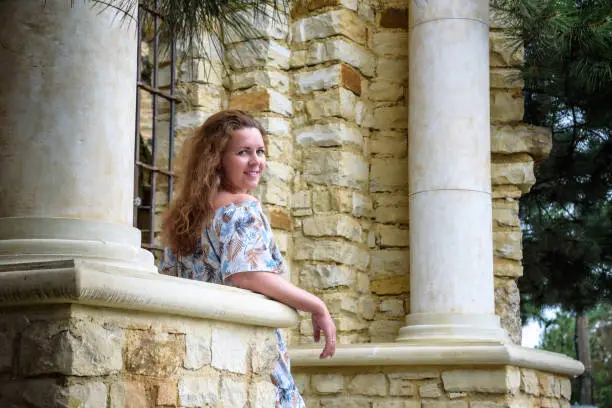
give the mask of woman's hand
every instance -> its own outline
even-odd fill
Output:
[[[325,345],[320,356],[321,359],[334,356],[336,346],[336,328],[327,308],[323,301],[314,295],[307,292],[297,287],[280,276],[280,275],[268,272],[245,272],[231,275],[231,282],[238,287],[260,293],[296,309],[312,313],[312,321],[314,333],[314,339],[317,343],[320,339],[321,330],[325,338]]]
[[[316,343],[318,343],[320,339],[320,333],[322,330],[325,338],[325,345],[321,354],[320,355],[320,360],[334,355],[336,347],[336,327],[328,311],[326,310],[322,313],[312,313],[313,336]]]

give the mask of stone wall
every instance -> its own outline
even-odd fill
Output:
[[[269,215],[276,238],[292,272],[290,278],[296,284],[323,297],[336,320],[340,344],[393,341],[410,310],[408,174],[407,94],[408,88],[408,0],[396,0],[386,3],[346,0],[302,2],[289,16],[280,16],[279,22],[257,21],[259,28],[252,38],[230,37],[224,45],[226,71],[221,61],[200,57],[178,64],[179,93],[186,98],[177,115],[177,149],[183,139],[211,113],[225,107],[245,109],[253,113],[269,131],[268,167],[260,188],[255,192]],[[490,60],[494,262],[496,311],[514,342],[520,343],[519,299],[516,279],[522,275],[521,233],[518,216],[518,199],[535,183],[533,162],[547,156],[551,139],[544,130],[522,125],[523,103],[518,67],[522,60],[522,51],[509,48],[502,24],[493,19],[490,36]],[[292,344],[312,342],[310,320],[305,314],[300,325],[289,334]]]
[[[571,385],[569,379],[542,372],[509,366],[487,367],[467,367],[457,368],[428,366],[351,367],[298,369],[295,378],[309,408],[490,408],[518,408],[545,407],[565,408],[570,406]]]
[[[0,314],[0,406],[4,408],[30,407],[35,408],[60,407],[102,408],[194,407],[213,406],[240,407],[270,407],[274,405],[274,387],[270,380],[270,374],[278,357],[278,350],[273,329],[208,320],[123,310],[116,310],[74,305],[56,305],[43,307],[3,309]]]

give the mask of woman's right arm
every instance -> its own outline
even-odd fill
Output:
[[[332,357],[335,352],[336,344],[336,329],[328,310],[324,302],[316,296],[295,286],[286,280],[280,275],[268,272],[245,272],[234,274],[229,278],[234,285],[244,289],[263,294],[280,302],[299,310],[312,313],[312,319],[314,334],[314,339],[317,343],[320,338],[320,331],[323,331],[325,338],[325,346],[319,358]]]

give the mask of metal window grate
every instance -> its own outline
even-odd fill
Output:
[[[163,20],[163,16],[158,12],[159,0],[154,0],[154,9],[147,4],[139,3],[139,13],[148,13],[148,18],[139,18],[138,37],[135,148],[134,191],[134,226],[140,229],[142,233],[142,247],[151,250],[157,256],[161,248],[156,239],[156,211],[161,210],[156,204],[156,194],[165,194],[169,204],[173,191],[173,180],[172,165],[174,150],[174,125],[176,104],[180,102],[175,95],[176,73],[176,45],[174,40],[169,46],[169,55],[170,77],[167,89],[162,89],[159,82],[160,56],[160,48],[159,27]],[[169,103],[169,112],[167,117],[168,129],[167,166],[158,167],[160,132],[159,126],[160,116],[160,97],[162,102]],[[143,132],[143,121],[141,115],[143,110],[141,93],[148,96],[151,100],[150,115],[147,119],[151,126],[149,132]],[[149,59],[142,56],[142,49],[143,41],[150,44]],[[164,177],[168,184],[162,185],[158,177]],[[145,21],[150,22],[149,26],[145,26]],[[150,33],[146,39],[148,30]]]

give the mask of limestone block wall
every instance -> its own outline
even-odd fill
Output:
[[[73,305],[56,305],[41,307],[2,309],[0,323],[0,404],[3,408],[32,407],[105,407],[109,408],[233,406],[269,407],[274,405],[274,387],[269,377],[278,357],[278,352],[274,330],[269,328],[183,317]]]
[[[544,372],[510,366],[476,367],[457,368],[429,366],[385,366],[387,367],[352,368],[344,367],[328,368],[322,373],[320,368],[299,368],[294,376],[308,407],[320,408],[485,408],[570,407],[571,386],[569,379]]]
[[[392,342],[410,309],[408,174],[408,1],[311,0],[292,10],[291,16],[276,16],[277,21],[261,20],[251,39],[232,35],[221,45],[226,54],[216,61],[200,57],[178,64],[179,92],[185,99],[178,111],[176,146],[211,113],[226,107],[246,109],[260,119],[269,132],[268,169],[256,196],[262,201],[290,270],[290,280],[324,298],[337,322],[339,343]],[[522,50],[512,50],[504,36],[503,22],[492,19],[490,36],[491,148],[493,197],[494,259],[496,311],[514,342],[520,342],[519,298],[516,280],[522,273],[521,235],[518,214],[518,199],[534,184],[533,163],[549,154],[551,137],[543,130],[522,125],[523,103],[518,68],[522,60]],[[312,342],[309,317],[304,315],[300,325],[289,333],[293,344]]]
[[[546,157],[552,148],[550,133],[545,129],[522,125],[524,99],[522,95],[523,82],[518,69],[523,59],[523,49],[517,50],[510,46],[504,31],[503,23],[492,16],[490,38],[491,134],[491,169],[493,200],[493,223],[495,290],[495,313],[501,317],[502,326],[506,329],[515,343],[520,343],[521,325],[519,310],[519,295],[516,279],[522,276],[522,236],[518,214],[520,197],[529,190],[535,182],[534,163]]]

